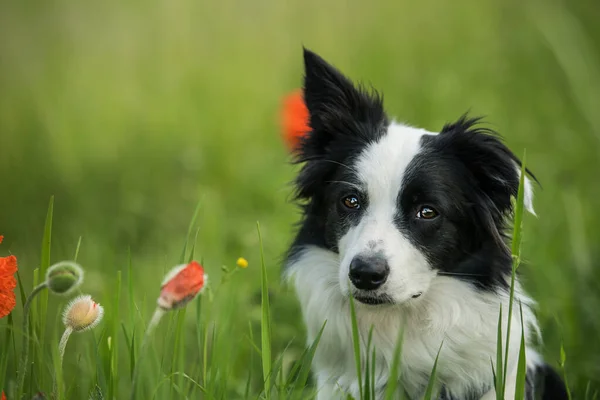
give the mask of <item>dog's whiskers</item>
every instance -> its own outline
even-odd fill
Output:
[[[444,276],[484,276],[484,274],[463,273],[442,272],[439,272],[436,274]]]
[[[327,159],[323,159],[319,161],[321,161],[333,163],[344,167],[353,172],[356,172],[356,169],[345,164],[337,161]]]
[[[334,181],[326,181],[326,183],[338,183],[345,184],[349,186],[353,187],[358,190],[362,190],[360,186],[356,184],[350,182],[337,180],[332,180]]]

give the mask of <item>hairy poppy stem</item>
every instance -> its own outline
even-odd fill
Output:
[[[71,327],[67,327],[64,332],[61,338],[59,345],[60,365],[62,369],[62,367],[64,355],[67,343],[70,336],[73,331]]]
[[[59,368],[62,370],[63,361],[66,347],[69,338],[73,330],[71,327],[67,327],[64,332],[59,343],[59,363],[60,361]],[[58,374],[55,374],[54,378],[53,387],[53,391],[55,398],[58,398]],[[62,376],[62,372],[60,375]]]
[[[24,336],[21,355],[20,364],[18,375],[17,386],[20,396],[23,392],[24,380],[27,368],[28,357],[30,337],[29,332],[29,314],[32,302],[36,295],[48,286],[47,280],[35,287],[27,298],[23,310],[23,314],[22,331]]]
[[[140,365],[149,344],[151,335],[165,313],[165,311],[161,307],[157,307],[147,328],[142,342],[140,353],[139,357],[135,365],[134,370],[133,376],[130,396],[130,400],[135,400],[136,390],[136,386],[138,379]]]

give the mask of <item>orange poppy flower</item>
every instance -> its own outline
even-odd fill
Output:
[[[7,400],[6,396],[4,392],[2,392],[0,398],[0,400]],[[1,238],[2,238],[0,235],[0,241],[1,243]]]
[[[161,292],[158,301],[158,306],[164,310],[169,310],[182,307],[199,294],[204,287],[207,280],[203,267],[197,261],[193,261],[186,265],[181,265],[174,268],[169,272],[165,278],[161,287]]]
[[[2,235],[0,235],[0,245],[2,243],[4,236]]]
[[[0,319],[8,315],[16,305],[16,300],[14,291],[17,282],[14,276],[17,270],[17,258],[13,255],[6,257],[0,257]]]
[[[293,151],[297,149],[300,143],[301,138],[305,136],[311,130],[309,126],[309,112],[304,102],[302,90],[298,89],[284,97],[283,102],[283,106],[281,115],[282,129],[282,135],[285,143],[290,151]]]

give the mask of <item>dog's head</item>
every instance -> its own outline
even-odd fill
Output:
[[[506,218],[512,211],[511,196],[516,196],[519,184],[520,162],[492,131],[476,126],[477,120],[463,117],[453,124],[447,124],[438,134],[391,122],[384,111],[382,98],[377,93],[358,87],[316,54],[305,49],[304,99],[310,115],[311,132],[305,137],[297,151],[297,160],[303,166],[296,180],[297,198],[304,203],[304,219],[290,254],[299,254],[308,245],[320,247],[339,254],[338,282],[342,292],[366,304],[403,303],[424,295],[438,274],[467,280],[484,289],[504,286],[510,273],[511,260],[504,236]],[[526,179],[525,205],[532,212],[531,183]]]

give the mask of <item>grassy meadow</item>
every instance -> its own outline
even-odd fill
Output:
[[[57,0],[47,2],[7,1],[0,3],[0,234],[5,236],[0,255],[14,254],[18,257],[20,284],[29,293],[45,265],[74,258],[81,237],[77,260],[87,272],[81,289],[105,307],[104,321],[94,330],[73,335],[67,345],[60,398],[129,399],[134,364],[140,355],[143,332],[153,314],[163,274],[171,268],[193,251],[210,277],[212,293],[163,318],[144,356],[137,398],[259,398],[264,387],[261,336],[261,256],[257,220],[260,224],[269,287],[273,381],[290,381],[307,369],[296,366],[306,345],[302,318],[292,291],[280,282],[281,258],[293,235],[292,225],[299,215],[289,200],[294,170],[280,136],[279,114],[282,96],[301,85],[303,45],[313,49],[353,78],[383,89],[389,115],[433,131],[469,110],[474,115],[484,115],[518,155],[527,152],[527,164],[541,182],[534,201],[537,217],[525,216],[521,268],[524,285],[537,301],[544,338],[543,354],[556,366],[564,344],[566,373],[575,398],[589,398],[600,386],[600,45],[600,10],[596,0],[458,1],[254,1],[133,0],[96,2]],[[40,313],[41,304],[34,304],[34,333],[25,388],[28,400],[37,392],[51,393],[57,365],[57,344],[63,329],[59,314],[69,299],[43,294],[49,301],[46,315]],[[14,389],[22,336],[23,297],[17,288],[17,305],[10,317],[0,320],[0,361],[5,360],[4,389],[8,395]],[[49,202],[53,195],[51,246],[42,246]],[[229,274],[239,256],[249,259],[249,267]],[[312,395],[310,388],[298,397]]]

